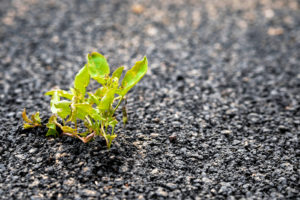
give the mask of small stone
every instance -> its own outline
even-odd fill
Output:
[[[0,164],[0,172],[4,172],[6,169],[4,165],[5,164]]]
[[[232,133],[232,131],[230,130],[222,130],[221,133],[225,135],[231,135]]]
[[[231,144],[235,145],[240,144],[240,141],[238,140],[233,140],[233,143]]]
[[[153,26],[149,26],[146,30],[146,33],[150,36],[154,36],[158,34],[158,30]]]
[[[40,182],[38,179],[35,179],[30,185],[29,183],[29,188],[32,188],[38,186]]]
[[[22,154],[18,154],[14,156],[17,157],[19,159],[25,160],[26,158],[26,156]]]
[[[168,195],[168,193],[167,192],[162,189],[164,188],[159,187],[156,191],[156,193],[158,196],[167,197]]]
[[[279,131],[284,132],[291,130],[287,127],[283,125],[279,125],[281,126],[278,126]]]
[[[85,189],[81,191],[82,194],[86,196],[90,196],[94,197],[97,196],[98,192],[97,194],[97,191],[92,190],[88,189]]]
[[[161,134],[155,133],[151,133],[150,136],[152,138],[156,138]]]
[[[286,178],[285,177],[281,177],[278,179],[279,183],[280,183],[284,185],[288,184],[287,183]]]
[[[275,15],[273,10],[269,9],[266,9],[264,12],[265,17],[269,19],[274,17],[274,15]]]
[[[70,185],[70,186],[75,184],[75,179],[73,178],[69,178],[71,179],[68,179],[64,181],[64,185]]]
[[[154,118],[152,121],[155,123],[159,123],[160,121],[160,119],[158,118]]]
[[[159,173],[159,170],[156,168],[152,170],[151,173],[151,174],[155,175]]]
[[[131,11],[136,14],[140,14],[144,11],[144,7],[140,4],[134,4],[133,6],[132,4]]]
[[[203,177],[202,180],[204,183],[208,183],[212,182],[209,178],[205,177]]]
[[[270,27],[268,30],[268,35],[273,36],[275,36],[280,35],[284,33],[284,30],[280,27]]]
[[[172,183],[168,183],[165,185],[168,189],[173,190],[177,189],[177,185]]]
[[[177,139],[176,135],[171,135],[170,137],[169,135],[169,140],[171,143],[175,143]]]
[[[38,149],[36,148],[31,148],[29,151],[29,153],[36,153]]]

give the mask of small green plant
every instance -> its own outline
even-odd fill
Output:
[[[24,129],[33,128],[38,126],[42,126],[40,117],[39,116],[39,112],[35,112],[37,113],[31,115],[31,119],[29,119],[26,113],[26,109],[24,109],[22,113],[22,117],[24,121],[23,127]]]
[[[50,107],[53,114],[49,119],[47,125],[48,131],[46,136],[58,136],[59,134],[58,127],[61,131],[61,134],[77,138],[86,143],[90,141],[97,136],[103,136],[109,149],[113,140],[117,136],[115,133],[115,127],[118,122],[115,117],[115,113],[128,92],[132,88],[136,85],[147,72],[148,64],[147,59],[145,56],[142,61],[138,61],[125,75],[121,83],[120,80],[124,67],[119,67],[109,77],[110,69],[105,57],[99,53],[94,52],[87,55],[87,64],[76,74],[74,82],[74,87],[68,91],[57,89],[49,91],[44,95],[51,95]],[[40,126],[41,124],[38,112],[32,115],[32,120],[29,120],[24,109],[23,115],[25,129]],[[101,86],[94,91],[87,92],[86,88],[89,84],[91,78],[97,81]],[[127,115],[126,108],[124,105],[122,109],[123,115],[123,123],[127,123]],[[84,125],[84,127],[78,128],[80,120]]]

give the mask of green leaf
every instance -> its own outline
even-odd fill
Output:
[[[94,119],[95,120],[103,120],[103,119],[98,111],[89,104],[85,103],[79,103],[81,104],[77,104],[73,105],[78,109],[76,109],[77,113],[76,114],[77,118],[84,120],[87,115],[88,115]]]
[[[64,90],[52,90],[47,92],[46,91],[45,95],[50,95],[50,96],[54,95],[55,92],[57,92],[60,97],[66,98],[70,100],[72,100],[72,99],[74,95]]]
[[[61,128],[63,132],[67,133],[71,133],[72,134],[76,133],[76,130],[68,126],[62,126]]]
[[[55,102],[55,106],[57,109],[57,114],[63,119],[64,119],[69,115],[71,114],[71,110],[70,108],[71,102],[69,101],[60,101],[56,103]]]
[[[88,92],[89,98],[89,102],[92,104],[96,103],[94,104],[99,105],[100,101],[99,102],[99,97],[98,97],[92,93],[90,92]]]
[[[58,131],[57,133],[56,129],[48,129],[48,132],[47,130],[46,136],[52,136],[56,137],[58,135]]]
[[[101,100],[99,105],[99,109],[102,110],[108,110],[111,106],[114,100],[115,91],[117,90],[114,89],[109,89],[111,90],[107,90],[106,94],[104,96]]]
[[[53,122],[48,122],[46,126],[50,129],[56,129],[56,124],[52,123]]]
[[[47,130],[46,136],[55,136],[55,138],[58,134],[57,130],[56,129],[56,123],[55,125],[56,120],[56,116],[54,115],[52,115],[49,119],[47,125],[46,125],[48,128],[48,132]]]
[[[107,87],[100,87],[102,88],[98,88],[95,92],[95,94],[94,92],[95,96],[102,98],[105,94],[108,89]]]
[[[86,103],[82,104],[76,104],[74,105],[76,108],[74,115],[75,113],[75,119],[78,118],[82,120],[84,120],[86,116],[87,116],[89,111],[88,110],[90,105],[89,104],[85,104]]]
[[[116,77],[112,78],[111,79],[111,83],[110,88],[117,90],[119,86],[119,79]]]
[[[136,64],[126,73],[121,85],[121,90],[119,94],[122,96],[125,96],[127,92],[139,82],[142,77],[146,74],[148,66],[148,62],[146,57],[143,57],[145,58],[141,61],[136,62]]]
[[[118,136],[114,134],[113,135],[105,134],[104,137],[105,137],[108,149],[110,149],[112,141]]]
[[[33,123],[28,117],[26,113],[26,110],[25,107],[22,113],[22,117],[25,122],[29,123]],[[25,125],[25,124],[24,123],[24,125]]]
[[[109,126],[108,125],[112,127],[115,127],[116,126],[118,122],[115,117],[109,117],[106,119],[105,126]]]
[[[119,78],[121,77],[124,67],[125,66],[122,66],[118,68],[113,72],[112,77],[112,79],[115,78],[121,79]]]
[[[41,123],[41,120],[39,116],[39,112],[37,112],[31,116],[32,119],[34,123],[39,124]]]
[[[86,137],[89,133],[87,130],[86,132],[80,133],[77,134],[80,135],[82,137]]]
[[[23,129],[27,129],[35,127],[36,126],[26,123],[23,124]]]
[[[58,110],[55,105],[55,104],[59,102],[60,99],[57,91],[56,90],[53,94],[50,102],[50,106],[52,113],[56,114],[58,111]]]
[[[110,69],[106,59],[102,54],[95,52],[91,52],[93,53],[88,54],[87,58],[88,62],[88,65],[87,63],[89,73],[93,79],[94,79],[100,83],[100,84],[104,85],[106,81],[105,80],[105,76],[109,74],[110,73]]]
[[[80,98],[84,98],[84,97],[86,90],[87,85],[88,87],[90,77],[88,72],[87,65],[85,65],[77,74],[75,77],[74,86],[75,90],[79,92],[80,94]]]
[[[113,120],[110,121],[109,124],[111,127],[115,127],[118,123],[118,122],[114,117]]]

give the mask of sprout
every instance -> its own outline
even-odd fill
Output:
[[[49,119],[47,125],[48,131],[46,136],[58,136],[57,126],[61,129],[63,135],[74,137],[79,139],[85,143],[89,142],[97,136],[101,136],[105,138],[108,149],[110,148],[113,140],[117,136],[114,131],[118,122],[115,117],[115,113],[127,94],[141,79],[147,73],[148,64],[147,59],[145,56],[142,61],[138,61],[125,75],[120,85],[119,81],[124,68],[125,67],[119,67],[113,72],[111,77],[109,76],[110,70],[109,66],[105,57],[99,53],[94,52],[87,55],[87,64],[76,74],[74,82],[74,87],[67,91],[58,89],[49,91],[44,94],[52,96],[50,103],[50,109],[53,114]],[[41,126],[41,121],[38,112],[32,115],[32,120],[28,119],[25,108],[22,115],[24,120],[24,128],[32,128],[37,126]],[[94,91],[87,92],[86,88],[89,84],[91,78],[97,81],[101,86]],[[87,131],[82,133],[78,131],[78,121],[83,121]],[[127,123],[127,116],[125,104],[122,109],[123,113],[123,123]],[[114,105],[114,101],[118,101],[115,107]],[[59,117],[61,120],[57,120]],[[57,122],[62,121],[62,123]]]

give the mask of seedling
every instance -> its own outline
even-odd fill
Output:
[[[120,80],[124,67],[119,67],[109,77],[110,69],[105,57],[99,53],[95,52],[87,55],[87,64],[76,74],[74,82],[74,86],[68,91],[57,89],[49,91],[45,94],[51,96],[50,107],[52,114],[48,121],[47,125],[48,131],[46,136],[59,136],[58,127],[62,130],[61,134],[77,138],[86,143],[92,140],[97,136],[101,136],[105,138],[108,149],[110,148],[113,139],[117,137],[115,133],[115,127],[119,121],[115,118],[115,114],[129,90],[135,86],[147,72],[148,64],[146,57],[136,63],[125,75],[121,83]],[[26,123],[24,123],[24,128],[32,128],[37,126],[41,126],[39,115],[38,113],[32,115],[32,120],[28,120],[25,108],[22,117]],[[94,91],[87,92],[86,88],[89,84],[91,78],[97,81],[101,86]],[[125,104],[122,109],[124,126],[127,122],[127,114]],[[79,127],[79,122],[83,122],[84,127]]]
[[[39,116],[39,112],[35,112],[37,113],[31,115],[31,119],[29,119],[26,113],[26,109],[24,109],[22,113],[22,117],[24,121],[23,127],[24,129],[33,128],[38,126],[42,126],[41,124],[41,120]]]

